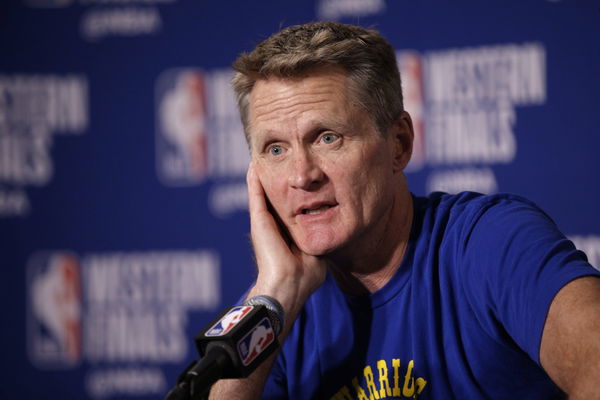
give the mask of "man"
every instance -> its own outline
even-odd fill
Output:
[[[409,192],[403,172],[410,159],[413,135],[410,117],[403,109],[400,80],[392,47],[375,31],[334,23],[313,23],[282,30],[236,60],[234,85],[252,158],[248,173],[251,232],[258,270],[257,279],[248,296],[265,295],[278,299],[285,311],[281,351],[245,380],[222,380],[213,387],[211,398],[316,398],[357,399],[409,398],[450,399],[561,398],[564,391],[572,398],[600,399],[600,286],[598,274],[559,232],[549,218],[528,201],[509,195],[484,196],[468,193],[417,198]]]

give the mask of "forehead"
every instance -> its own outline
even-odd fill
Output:
[[[271,77],[257,81],[249,97],[248,118],[251,135],[275,128],[283,123],[301,120],[307,122],[312,118],[325,118],[341,120],[351,107],[347,87],[347,76],[341,68],[325,68],[300,77],[290,78]]]

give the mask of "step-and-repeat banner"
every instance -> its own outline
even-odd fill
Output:
[[[2,309],[0,399],[153,399],[163,397],[183,368],[197,355],[191,338],[224,307],[236,301],[253,279],[254,269],[249,242],[245,174],[249,158],[230,85],[231,63],[237,56],[282,27],[315,20],[335,20],[378,28],[394,46],[403,76],[407,110],[413,115],[416,131],[415,155],[406,173],[413,193],[421,195],[434,191],[516,192],[538,202],[596,266],[600,266],[600,156],[600,6],[596,0],[426,1],[393,0],[231,1],[187,0],[11,0],[0,4],[0,288]]]

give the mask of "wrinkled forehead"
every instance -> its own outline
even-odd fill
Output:
[[[329,115],[333,119],[337,114],[341,119],[343,112],[352,107],[354,97],[349,89],[349,79],[344,70],[339,67],[323,67],[298,76],[290,77],[271,76],[256,81],[248,97],[247,109],[247,132],[251,137],[262,128],[269,124],[276,124],[282,120],[298,117],[302,114],[314,114]]]

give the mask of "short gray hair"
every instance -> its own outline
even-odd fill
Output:
[[[400,76],[393,47],[375,30],[333,22],[314,22],[306,24],[288,27],[274,34],[262,42],[250,53],[242,53],[232,65],[236,73],[232,82],[247,140],[249,141],[248,116],[249,96],[257,80],[273,77],[291,78],[300,76],[324,66],[340,66],[348,74],[350,90],[354,93],[354,101],[370,115],[380,133],[384,134],[392,123],[403,110],[403,100]]]

